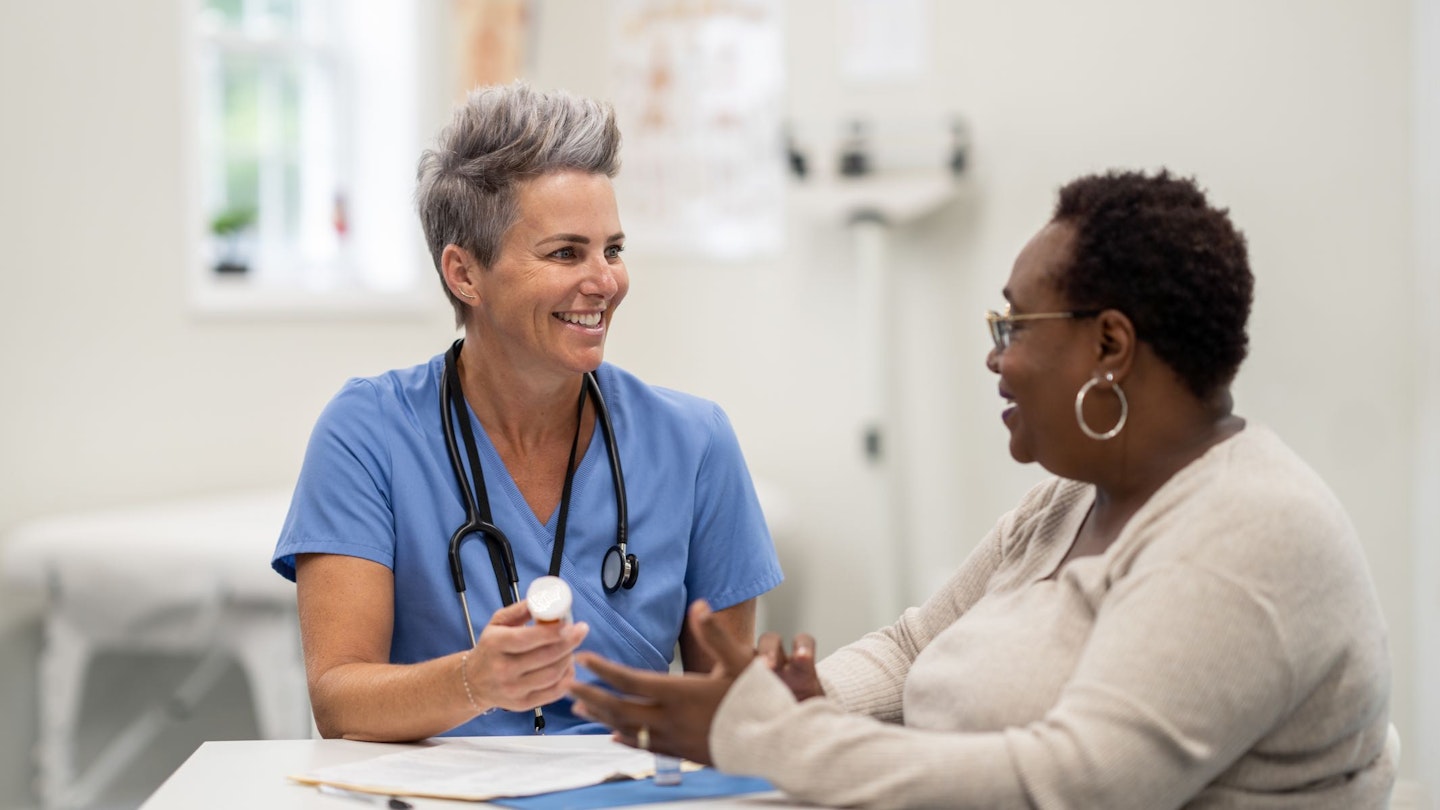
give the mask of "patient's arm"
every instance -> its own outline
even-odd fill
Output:
[[[850,712],[892,722],[902,722],[904,684],[913,661],[936,635],[949,626],[983,596],[988,582],[1004,555],[1001,527],[1012,515],[1007,515],[972,552],[962,566],[941,589],[920,606],[907,609],[893,625],[872,632],[821,660],[815,667],[823,694]]]

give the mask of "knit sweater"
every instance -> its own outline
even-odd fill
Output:
[[[709,736],[713,761],[725,771],[765,777],[798,799],[827,804],[875,807],[1044,808],[1290,808],[1359,810],[1384,807],[1394,778],[1394,753],[1386,747],[1390,674],[1385,625],[1357,537],[1341,505],[1316,474],[1270,431],[1252,424],[1176,473],[1138,510],[1106,552],[1061,564],[1094,500],[1094,487],[1061,478],[1042,483],[999,522],[942,590],[894,624],[841,649],[818,665],[826,696],[798,703],[760,658],[742,673],[720,705]]]

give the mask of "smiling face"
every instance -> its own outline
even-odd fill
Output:
[[[517,187],[518,219],[505,236],[497,259],[489,269],[470,268],[467,274],[478,300],[469,324],[492,357],[504,360],[517,373],[567,377],[595,369],[602,360],[606,337],[614,312],[628,291],[628,274],[621,256],[624,239],[612,184],[605,175],[566,170],[544,174]]]
[[[1063,475],[1074,469],[1075,455],[1084,445],[1074,414],[1074,395],[1096,368],[1097,354],[1093,335],[1095,320],[1060,318],[1014,322],[1009,346],[1003,350],[993,348],[987,358],[987,367],[999,375],[999,394],[1007,401],[1001,417],[1010,432],[1011,457],[1022,463],[1037,462],[1053,473]],[[1013,315],[1065,312],[1074,308],[1060,293],[1053,279],[1067,268],[1075,235],[1071,225],[1050,223],[1034,236],[1018,255],[1004,293]]]

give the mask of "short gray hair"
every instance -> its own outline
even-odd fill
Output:
[[[417,171],[416,205],[431,255],[456,314],[457,327],[463,322],[464,306],[445,284],[440,260],[445,247],[453,243],[472,254],[487,269],[498,256],[505,235],[518,217],[517,184],[546,173],[568,169],[614,177],[619,169],[620,136],[611,105],[559,91],[543,92],[518,83],[476,89],[458,106],[433,147],[422,152]]]

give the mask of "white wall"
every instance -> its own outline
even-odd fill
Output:
[[[996,304],[1015,251],[1046,218],[1057,186],[1078,173],[1114,166],[1169,167],[1199,176],[1248,234],[1258,283],[1251,356],[1236,388],[1240,412],[1271,425],[1319,470],[1347,505],[1363,538],[1391,628],[1396,667],[1394,717],[1406,740],[1417,739],[1417,629],[1413,619],[1417,368],[1416,276],[1413,267],[1411,4],[1408,0],[1155,3],[1144,0],[933,2],[933,62],[927,78],[904,87],[862,90],[839,81],[833,0],[789,0],[790,109],[797,120],[824,122],[856,111],[907,116],[933,109],[963,112],[974,126],[973,175],[964,201],[895,235],[893,246],[912,543],[922,552],[910,571],[917,599],[951,569],[1040,472],[1009,462],[979,313]],[[377,322],[206,320],[186,310],[180,224],[186,220],[178,0],[61,3],[0,3],[0,230],[0,376],[6,381],[0,424],[0,528],[52,511],[237,487],[280,486],[292,481],[313,416],[345,377],[414,362],[439,350],[451,331],[438,290],[433,316]],[[652,380],[717,398],[733,417],[754,471],[783,489],[798,529],[781,552],[790,575],[770,613],[780,630],[810,629],[828,650],[876,624],[872,572],[892,543],[878,534],[859,446],[855,272],[845,231],[795,214],[786,255],[737,267],[629,249],[632,286],[609,356]],[[541,2],[535,82],[603,96],[609,33],[606,2]],[[14,595],[0,595],[0,806],[25,801],[22,783],[34,722],[21,663],[34,657],[33,620]],[[1422,772],[1409,746],[1404,771]]]
[[[1440,586],[1440,498],[1435,497],[1440,491],[1440,233],[1434,226],[1440,222],[1440,0],[1414,0],[1414,40],[1415,81],[1412,88],[1415,128],[1413,135],[1415,161],[1413,185],[1415,206],[1416,290],[1414,310],[1417,320],[1417,351],[1416,377],[1420,384],[1417,402],[1417,460],[1413,494],[1416,514],[1414,576],[1416,668],[1416,719],[1419,724],[1414,761],[1434,774],[1440,761]],[[1431,784],[1432,792],[1440,792],[1440,780]]]

